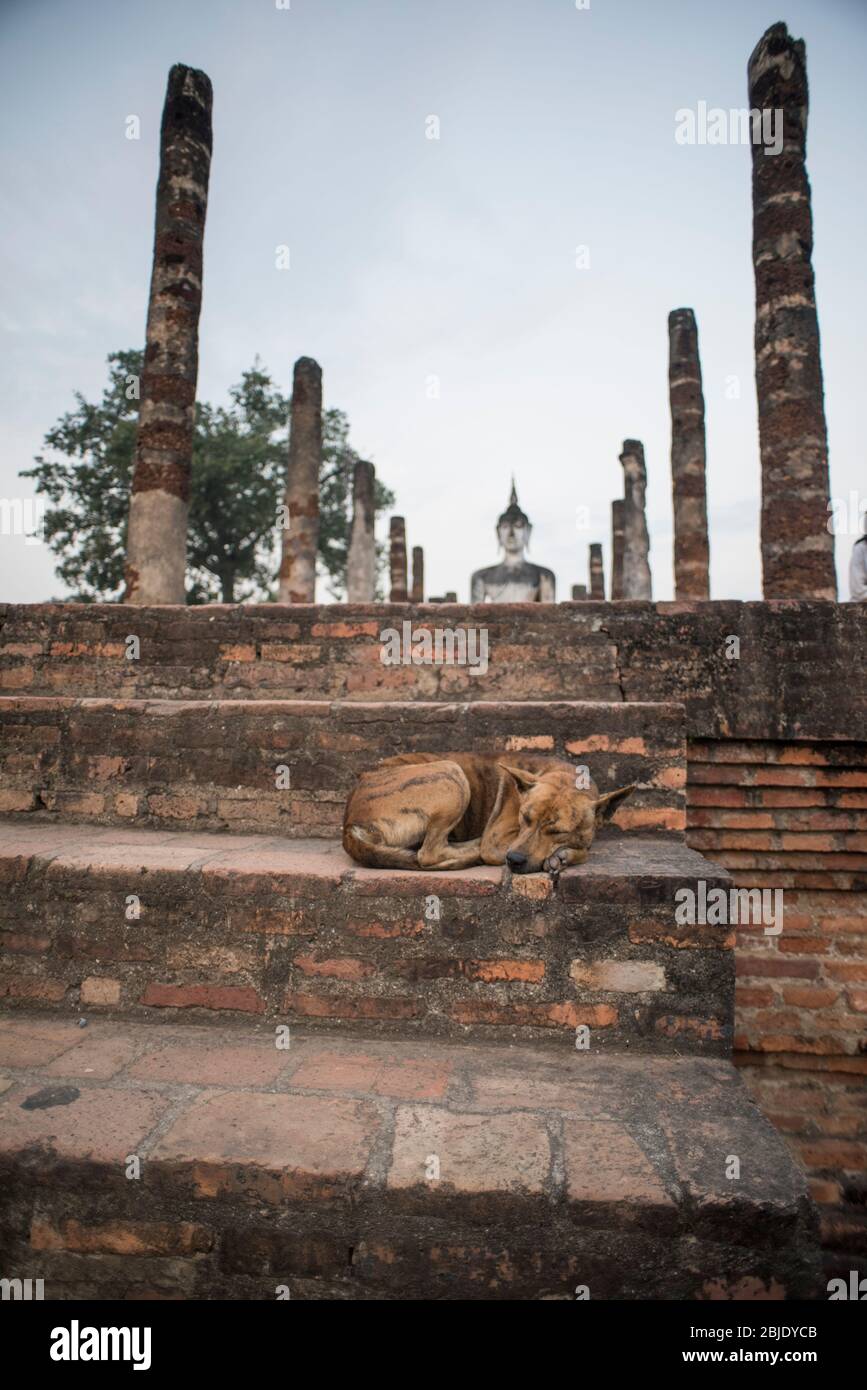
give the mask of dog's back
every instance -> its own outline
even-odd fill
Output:
[[[521,753],[515,754],[451,752],[447,753],[404,753],[382,760],[377,766],[381,768],[439,762],[445,759],[459,765],[466,775],[470,788],[470,804],[462,822],[454,829],[455,840],[472,840],[481,836],[494,810],[503,773],[502,764],[506,759],[510,764],[532,772],[541,773],[554,767],[566,768],[574,776],[574,769],[566,761],[553,757]]]

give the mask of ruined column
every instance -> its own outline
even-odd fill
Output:
[[[316,562],[319,532],[319,479],[322,451],[322,370],[314,359],[302,357],[295,362],[293,378],[287,477],[284,498],[288,512],[289,526],[282,531],[282,558],[279,572],[277,601],[283,603],[311,603],[315,601]]]
[[[355,603],[367,603],[375,598],[376,573],[375,518],[375,469],[372,463],[358,459],[355,465],[353,480],[353,508],[351,534],[347,560],[347,601]]]
[[[678,600],[709,599],[709,552],[707,523],[705,414],[696,320],[692,308],[680,308],[669,313],[669,388],[672,429],[671,454],[674,530],[674,561],[675,595]]]
[[[583,601],[587,599],[587,586],[582,584],[576,584],[571,586],[571,595],[572,601]]]
[[[646,471],[643,446],[638,440],[625,440],[620,460],[623,467],[625,488],[624,509],[623,598],[651,600],[652,596],[651,574],[648,560],[649,538],[645,512],[646,492]]]
[[[591,543],[589,549],[590,598],[594,600],[605,600],[605,593],[602,543]]]
[[[612,561],[611,600],[623,599],[623,563],[624,541],[624,499],[615,499],[611,505],[612,527]]]
[[[403,517],[393,516],[390,521],[390,602],[404,602],[408,601],[407,582],[407,558],[405,521]]]
[[[162,117],[153,256],[146,329],[146,342],[127,529],[124,602],[135,604],[184,604],[185,598],[186,553],[198,363],[198,329],[202,291],[203,245],[212,144],[212,85],[206,73],[178,64],[170,69]]]
[[[748,60],[750,109],[763,113],[761,133],[756,120],[752,142],[753,254],[756,288],[755,352],[762,482],[761,538],[764,597],[836,599],[833,535],[829,534],[829,472],[819,335],[812,264],[813,233],[809,184],[805,164],[808,92],[804,41],[791,39],[784,23],[769,27]]]
[[[421,604],[424,600],[424,555],[423,548],[418,546],[412,548],[412,577],[411,600]]]

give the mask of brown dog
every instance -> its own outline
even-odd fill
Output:
[[[343,828],[343,847],[354,860],[369,867],[460,869],[479,864],[506,865],[515,873],[552,872],[585,862],[597,827],[609,818],[621,801],[635,788],[632,784],[600,796],[594,783],[579,788],[576,767],[562,760],[530,755],[503,762],[496,754],[404,754],[384,760],[374,771],[362,773],[347,802]]]

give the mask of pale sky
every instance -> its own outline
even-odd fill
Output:
[[[507,503],[511,474],[534,527],[530,558],[555,570],[560,599],[587,576],[587,544],[603,540],[608,582],[611,499],[623,493],[618,455],[627,436],[645,442],[654,597],[673,596],[666,315],[680,305],[697,311],[706,401],[712,597],[760,598],[759,463],[753,366],[750,151],[742,145],[678,145],[674,112],[682,108],[747,106],[746,61],[761,32],[780,18],[806,43],[811,99],[807,163],[813,191],[816,275],[834,499],[867,496],[863,450],[867,279],[864,274],[867,16],[866,0],[656,0],[591,0],[587,10],[568,0],[294,0],[283,10],[272,0],[28,0],[0,0],[0,104],[6,136],[0,159],[0,242],[3,260],[0,497],[32,497],[30,481],[17,479],[77,389],[98,400],[109,351],[142,345],[151,257],[160,116],[169,66],[178,61],[206,70],[214,85],[214,146],[206,236],[198,396],[219,403],[257,353],[287,393],[295,358],[313,355],[323,367],[325,403],[348,412],[352,443],[396,493],[411,544],[425,547],[428,593],[454,589],[466,600],[471,569],[497,562],[494,522]],[[36,601],[63,594],[48,548],[0,535],[0,601]],[[841,598],[854,533],[836,540]],[[141,140],[125,138],[127,116],[140,116]],[[290,246],[290,269],[276,269],[277,246]],[[436,116],[440,139],[426,138]]]

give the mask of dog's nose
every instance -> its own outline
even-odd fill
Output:
[[[515,851],[508,851],[506,855],[506,860],[511,870],[516,871],[520,871],[527,865],[527,855],[523,853]]]

